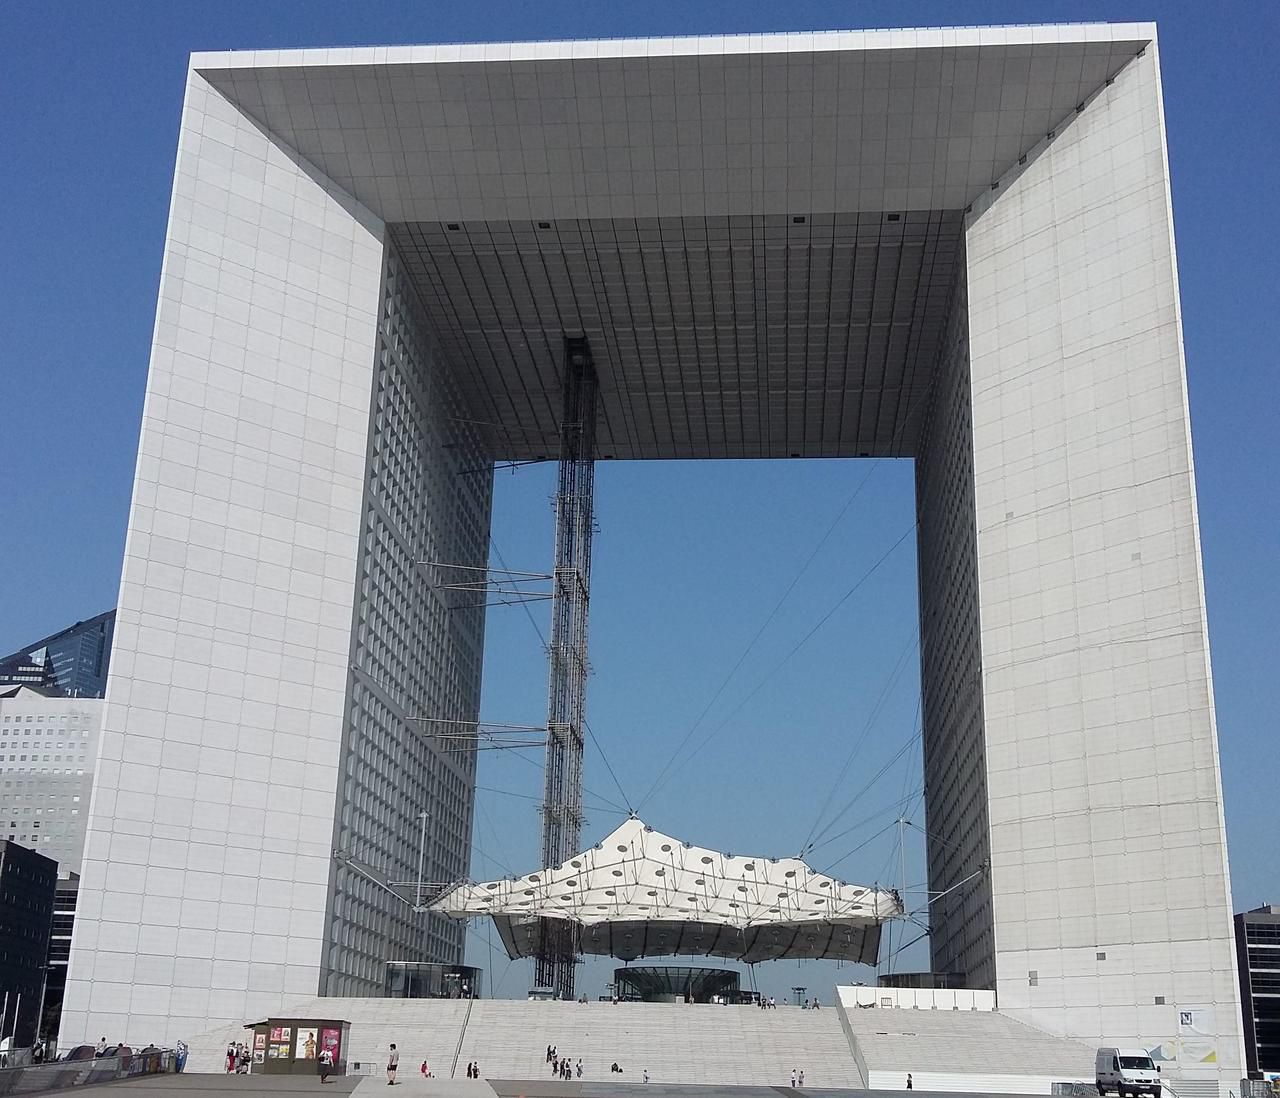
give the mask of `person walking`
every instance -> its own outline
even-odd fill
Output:
[[[546,1062],[549,1063],[552,1061],[554,1054],[554,1050],[553,1046],[549,1044],[547,1047],[546,1058]]]
[[[911,1073],[908,1073],[906,1077],[906,1090],[913,1090],[913,1081]]]
[[[647,1068],[643,1070],[642,1078],[644,1083],[649,1083],[650,1077],[648,1069]]]
[[[581,1079],[583,1075],[583,1064],[581,1059],[579,1058],[576,1065],[576,1077]]]
[[[321,1084],[325,1084],[329,1082],[329,1076],[333,1067],[333,1054],[331,1049],[325,1047],[320,1050],[318,1058],[318,1070]]]
[[[386,1068],[387,1078],[387,1085],[395,1085],[396,1081],[396,1076],[398,1071],[399,1055],[396,1044],[390,1043]]]
[[[791,1088],[795,1089],[797,1085],[797,1071],[794,1067],[791,1072],[790,1081]]]

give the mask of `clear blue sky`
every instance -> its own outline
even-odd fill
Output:
[[[1278,114],[1274,51],[1280,32],[1277,4],[1051,2],[927,3],[527,3],[315,2],[13,3],[0,4],[0,365],[6,535],[0,542],[0,651],[113,605],[116,594],[187,54],[209,49],[1153,18],[1159,22],[1223,770],[1236,905],[1280,899],[1280,848],[1275,831],[1276,713],[1280,709],[1276,410]],[[772,669],[912,522],[911,465],[882,461],[690,742],[707,745],[644,806],[647,820],[697,842],[745,853],[791,854],[802,844],[853,743],[868,732],[826,818],[871,784],[832,832],[862,825],[813,856],[849,880],[898,880],[895,828],[877,834],[919,785],[919,747],[909,746],[916,704],[914,549],[909,538],[788,664]],[[630,800],[641,797],[871,466],[870,462],[612,465],[601,470],[589,717]],[[534,801],[539,788],[538,760],[484,757],[474,875],[495,875],[537,860]],[[538,724],[545,712],[545,667],[534,627],[518,608],[490,616],[484,710],[489,719]],[[494,539],[513,568],[545,568],[551,551],[550,470],[536,469],[499,477]],[[588,757],[592,840],[620,819],[607,803],[622,799],[595,750]],[[777,995],[798,982],[830,994],[831,965],[762,969],[762,986]],[[522,995],[529,974],[497,958],[500,992]],[[920,836],[907,832],[907,883],[922,883]],[[469,941],[472,961],[490,967],[483,926]],[[595,964],[582,981],[594,995],[606,978]],[[907,967],[926,963],[919,945],[898,958]]]

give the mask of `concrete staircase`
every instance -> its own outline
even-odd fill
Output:
[[[837,1009],[843,1015],[852,1050],[871,1087],[902,1088],[909,1071],[917,1089],[980,1090],[992,1093],[1049,1093],[1052,1082],[1092,1082],[1094,1049],[1083,1043],[1051,1035],[991,1010],[945,1010],[853,1007],[842,1001]]]
[[[791,1069],[804,1069],[806,1087],[860,1089],[865,1086],[835,1008],[813,1011],[781,1006],[774,1010],[706,1005],[578,1003],[512,1000],[476,1000],[465,1028],[466,1001],[326,998],[295,1001],[279,1012],[279,1017],[336,1017],[352,1022],[346,1062],[380,1074],[391,1041],[400,1048],[401,1079],[416,1078],[425,1058],[436,1077],[448,1077],[457,1050],[457,1075],[463,1079],[467,1062],[478,1061],[483,1076],[502,1079],[551,1079],[545,1048],[555,1044],[560,1055],[583,1061],[585,1081],[639,1083],[646,1068],[653,1083],[789,1086]],[[190,1039],[189,1072],[218,1072],[229,1041],[245,1041],[247,1030],[225,1026]],[[614,1060],[623,1068],[622,1077],[609,1072]]]
[[[583,1061],[585,1080],[640,1083],[646,1068],[654,1084],[669,1082],[692,1084],[789,1085],[791,1069],[804,1069],[806,1087],[858,1088],[864,1085],[835,1010],[809,1011],[787,1006],[773,1010],[705,1005],[487,1001],[477,1001],[464,1037],[459,1072],[472,1060],[478,1061],[483,1075],[495,1078],[524,1079],[550,1078],[545,1046],[554,1044],[559,1055]],[[621,1078],[608,1070],[615,1060],[624,1069]]]

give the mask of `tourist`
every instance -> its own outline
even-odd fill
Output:
[[[913,1081],[911,1073],[908,1073],[906,1077],[906,1090],[913,1090]]]
[[[322,1047],[318,1057],[318,1070],[321,1084],[327,1084],[333,1067],[333,1053],[331,1049],[327,1047]]]
[[[395,1085],[398,1069],[399,1055],[396,1044],[392,1043],[389,1046],[388,1057],[386,1067],[387,1081],[387,1085]]]
[[[232,1073],[235,1069],[235,1060],[236,1052],[234,1043],[229,1043],[226,1052],[225,1072]],[[103,1056],[105,1048],[105,1037],[100,1043],[100,1048],[104,1051],[98,1051],[95,1056]]]
[[[178,1040],[175,1046],[175,1068],[177,1073],[183,1073],[189,1052],[189,1047],[184,1040]]]
[[[549,1063],[551,1062],[554,1056],[554,1050],[553,1046],[549,1044],[547,1047],[546,1058],[546,1062]]]
[[[473,1078],[477,1080],[481,1079],[481,1075],[478,1062],[473,1062]]]
[[[800,1069],[798,1073],[798,1086],[803,1087],[804,1085],[804,1070]]]
[[[797,1071],[794,1067],[791,1072],[790,1080],[790,1084],[792,1089],[796,1088],[797,1084]]]
[[[644,1083],[649,1083],[650,1079],[649,1073],[647,1067],[643,1072],[642,1078]]]
[[[95,1049],[95,1057],[101,1057],[105,1056],[107,1047],[105,1036],[100,1038],[100,1039]],[[229,1046],[229,1054],[231,1050]]]
[[[420,1072],[424,1081],[428,1075],[428,1064],[425,1058],[420,1067]]]
[[[577,1078],[581,1079],[583,1075],[583,1067],[582,1060],[579,1058],[576,1065],[576,1074]]]
[[[776,1009],[776,1002],[774,997],[770,996],[768,1001],[769,1009]]]

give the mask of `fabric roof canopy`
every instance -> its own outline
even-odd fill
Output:
[[[800,860],[736,856],[683,843],[631,818],[595,846],[559,865],[514,879],[457,885],[429,907],[458,918],[491,915],[512,959],[538,953],[543,917],[575,923],[578,951],[629,960],[644,956],[709,955],[750,962],[782,958],[829,958],[875,964],[882,920],[903,915],[902,903],[896,892],[846,884],[815,871]]]

